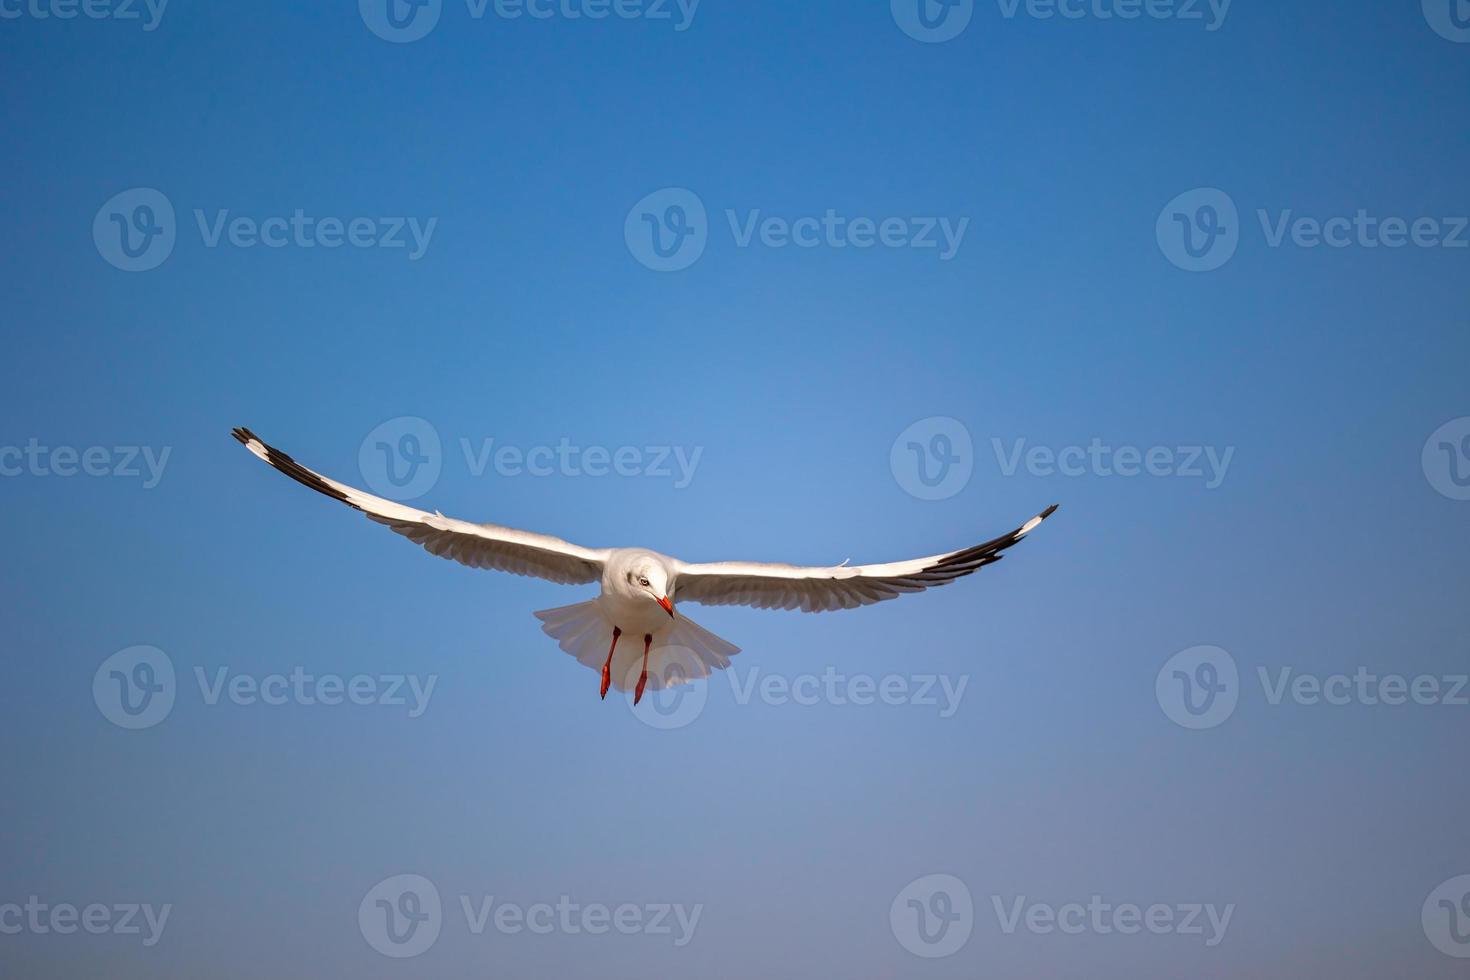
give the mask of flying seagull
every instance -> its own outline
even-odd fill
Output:
[[[640,701],[652,675],[654,690],[709,676],[712,669],[724,669],[740,649],[677,613],[676,601],[818,612],[859,607],[949,583],[995,561],[1057,509],[1054,504],[1016,529],[983,544],[929,557],[883,564],[810,567],[754,562],[689,563],[642,548],[590,549],[550,536],[492,524],[477,524],[424,511],[371,495],[321,475],[260,440],[249,429],[235,428],[232,435],[252,453],[292,479],[353,508],[437,555],[473,567],[499,570],[565,584],[601,583],[601,593],[596,599],[536,612],[544,631],[581,663],[601,672],[601,695],[604,699],[610,686],[627,691],[637,670],[634,703]],[[642,638],[641,656],[635,642],[618,647],[623,634]]]

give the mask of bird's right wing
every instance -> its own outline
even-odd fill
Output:
[[[491,524],[477,524],[419,510],[369,494],[323,476],[299,464],[288,455],[264,443],[248,429],[236,428],[232,434],[256,456],[301,484],[344,503],[424,547],[430,553],[473,567],[499,570],[565,584],[582,584],[599,581],[608,551],[577,546],[558,538]]]
[[[674,598],[706,604],[739,604],[762,608],[799,609],[807,613],[852,608],[949,583],[1001,558],[1003,551],[1014,545],[1056,510],[1055,504],[1015,530],[980,545],[940,555],[892,563],[852,566],[806,567],[772,563],[730,562],[703,564],[680,563]]]

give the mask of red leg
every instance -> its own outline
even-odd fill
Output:
[[[612,641],[607,658],[602,669],[600,695],[604,700],[610,685],[612,660],[616,645],[621,634],[620,628],[614,626]]]
[[[641,674],[635,690],[635,705],[640,701],[645,689],[648,675],[648,657],[652,639],[652,634],[646,634],[642,668]]]

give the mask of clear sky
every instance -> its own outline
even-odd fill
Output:
[[[1470,11],[1462,0],[1192,3],[1038,2],[560,0],[129,5],[0,0],[2,472],[5,682],[0,694],[0,974],[9,977],[1014,977],[1463,976],[1470,942],[1466,694],[1470,528],[1470,230]],[[671,700],[597,700],[597,676],[559,651],[530,613],[596,593],[447,563],[266,469],[229,437],[240,424],[338,479],[451,515],[554,533],[586,545],[644,545],[691,560],[888,561],[992,538],[1055,502],[1057,514],[997,565],[931,594],[823,616],[684,604],[679,611],[743,648],[731,669]]]

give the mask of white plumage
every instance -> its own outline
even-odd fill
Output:
[[[603,672],[602,691],[635,689],[635,702],[650,683],[656,689],[705,677],[714,669],[724,669],[739,649],[675,612],[677,601],[819,612],[853,608],[946,584],[995,561],[1055,511],[1055,504],[1013,531],[982,544],[929,557],[872,565],[803,566],[753,562],[688,563],[645,549],[591,549],[551,536],[490,524],[475,524],[383,499],[322,476],[260,440],[248,429],[236,428],[232,434],[255,455],[298,482],[342,502],[438,555],[477,568],[489,568],[566,584],[601,583],[601,594],[595,599],[536,613],[546,633],[580,662]]]

